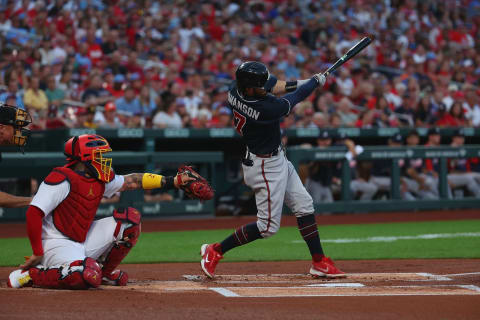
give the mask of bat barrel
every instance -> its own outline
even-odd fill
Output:
[[[352,58],[360,52],[369,45],[372,41],[372,39],[368,37],[364,37],[364,38],[360,40],[360,41],[347,51],[347,53],[345,54],[339,59],[329,68],[322,74],[326,77],[333,72],[339,68],[339,67]]]

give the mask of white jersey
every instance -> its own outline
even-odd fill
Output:
[[[49,239],[69,239],[59,231],[54,225],[52,216],[50,213],[67,197],[70,191],[70,185],[68,181],[64,181],[59,184],[53,185],[49,185],[42,182],[38,190],[31,203],[34,206],[42,210],[45,215],[42,221],[42,240]],[[124,176],[120,175],[115,175],[115,178],[110,182],[105,184],[104,197],[111,197],[120,190],[124,183]]]

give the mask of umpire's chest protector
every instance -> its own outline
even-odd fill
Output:
[[[68,179],[70,186],[70,191],[67,197],[52,211],[54,225],[60,232],[72,240],[81,243],[85,241],[89,229],[94,219],[97,210],[104,193],[105,188],[105,184],[93,178],[88,178],[83,176],[68,168],[62,167],[56,167],[45,180],[45,184],[58,184]]]

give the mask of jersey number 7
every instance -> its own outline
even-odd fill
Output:
[[[234,125],[237,132],[241,135],[243,135],[243,128],[246,122],[246,117],[235,111],[233,111],[234,117]]]

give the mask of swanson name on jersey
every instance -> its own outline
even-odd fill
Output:
[[[259,116],[260,116],[260,112],[248,106],[237,99],[229,92],[228,95],[228,103],[233,107],[239,110],[244,114],[253,119],[258,120]]]

